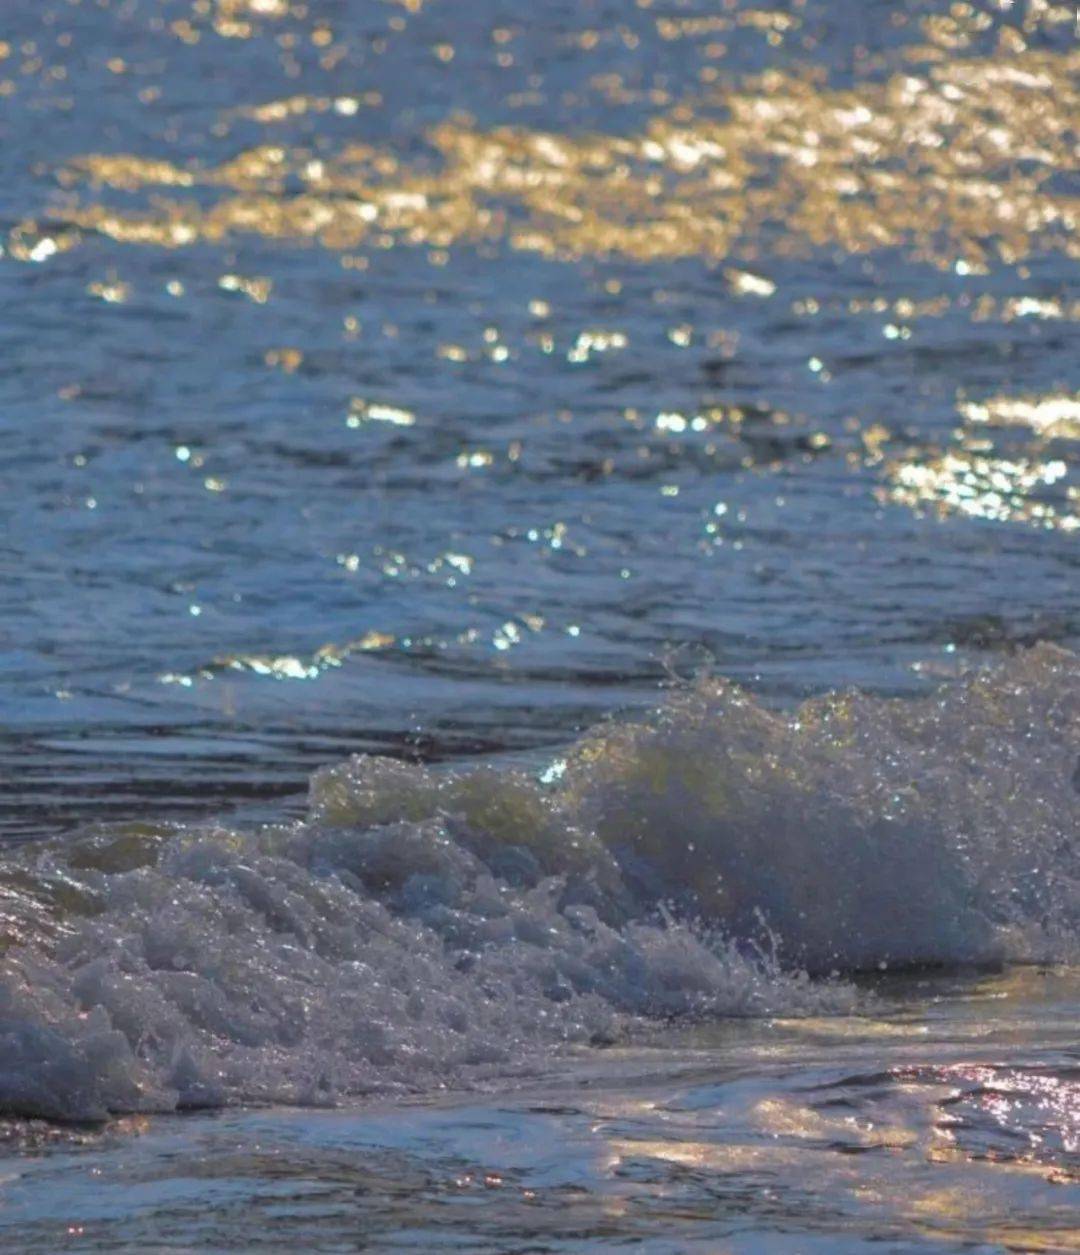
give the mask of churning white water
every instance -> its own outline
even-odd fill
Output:
[[[675,694],[653,715],[596,729],[537,775],[492,765],[440,771],[362,756],[314,775],[306,820],[245,832],[210,826],[125,824],[9,854],[2,863],[6,927],[0,1026],[0,1106],[11,1113],[74,1119],[255,1101],[326,1105],[378,1091],[423,1091],[530,1073],[563,1048],[631,1040],[652,1020],[857,1012],[862,1001],[847,979],[856,970],[1074,959],[1080,907],[1080,862],[1071,840],[1080,816],[1080,662],[1066,651],[1041,646],[918,702],[835,694],[786,713],[768,712],[732,685],[708,679]]]

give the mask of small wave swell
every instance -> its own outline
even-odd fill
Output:
[[[221,827],[132,824],[101,828],[0,859],[0,1110],[69,1120],[244,1101],[326,1104],[364,1092],[457,1085],[534,1068],[554,1049],[616,1039],[640,1017],[852,1011],[858,998],[837,974],[881,966],[1074,958],[1080,913],[1080,658],[1042,645],[919,701],[835,693],[785,713],[770,712],[732,684],[708,679],[677,693],[647,718],[596,728],[539,776],[493,765],[437,770],[363,756],[315,774],[305,821],[243,833]]]

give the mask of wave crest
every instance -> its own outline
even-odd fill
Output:
[[[857,1002],[851,987],[804,976],[884,965],[1075,957],[1080,908],[1080,788],[1080,659],[1043,645],[919,702],[850,694],[827,695],[786,714],[767,710],[730,683],[707,680],[676,694],[651,716],[594,730],[540,777],[488,765],[441,771],[362,756],[314,775],[307,820],[245,834],[222,828],[133,824],[101,828],[1,860],[0,1109],[28,1115],[97,1119],[110,1112],[254,1101],[325,1103],[373,1089],[429,1088],[532,1067],[551,1049],[617,1037],[632,1017],[849,1011]]]

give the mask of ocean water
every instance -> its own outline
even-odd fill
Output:
[[[1080,1246],[1080,134],[1080,39],[1075,7],[1046,0],[789,0],[548,0],[527,10],[501,0],[44,0],[0,12],[0,570],[0,1244],[5,1250],[1070,1251]]]

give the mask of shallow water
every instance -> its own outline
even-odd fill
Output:
[[[571,1250],[1075,1249],[1076,1232],[1080,737],[1080,305],[1076,10],[1049,2],[554,0],[531,8],[484,0],[61,0],[8,6],[0,17],[0,416],[5,486],[0,498],[0,1107],[8,1114],[0,1225],[7,1248]],[[869,987],[863,973],[915,964],[969,972]]]
[[[173,1120],[135,1119],[102,1134],[73,1134],[34,1144],[35,1130],[20,1129],[1,1164],[5,1201],[0,1233],[21,1248],[277,1250],[300,1243],[313,1250],[635,1251],[1063,1251],[1076,1249],[1080,1185],[1074,974],[1027,970],[982,980],[905,982],[883,990],[879,1015],[843,1020],[740,1022],[660,1035],[651,1049],[619,1050],[561,1066],[521,1087],[456,1099],[320,1113],[270,1110]]]

